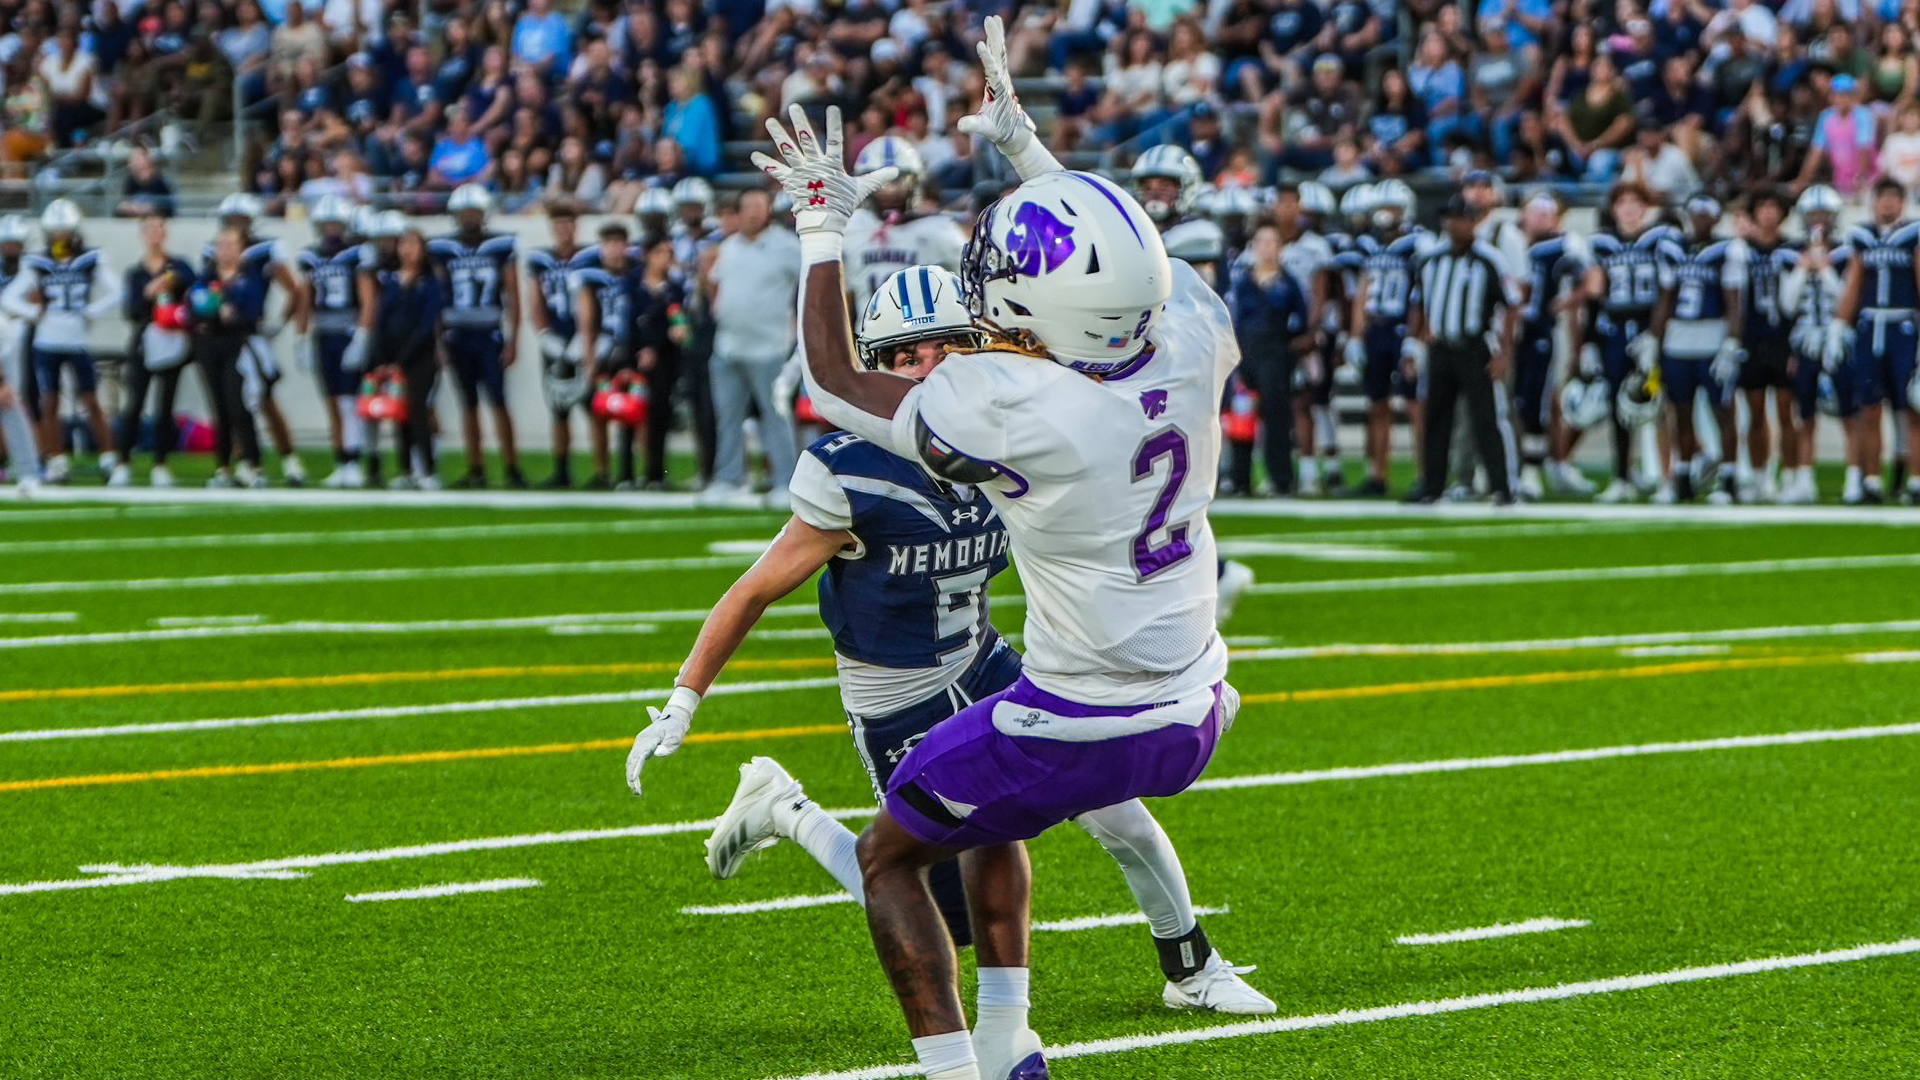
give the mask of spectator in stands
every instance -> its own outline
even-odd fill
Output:
[[[556,159],[548,170],[544,186],[546,192],[556,196],[569,198],[590,207],[599,207],[606,190],[606,174],[601,164],[592,160],[584,142],[579,137],[569,136],[561,141]]]
[[[1444,36],[1436,27],[1429,27],[1422,36],[1418,51],[1408,73],[1409,85],[1420,101],[1428,119],[1428,138],[1431,145],[1437,146],[1461,124],[1461,114],[1466,105],[1467,85],[1464,72]]]
[[[1564,140],[1587,179],[1598,184],[1609,181],[1619,169],[1621,151],[1633,141],[1636,125],[1628,91],[1611,58],[1603,52],[1595,58],[1590,68],[1588,84],[1556,118],[1555,130]]]
[[[50,107],[50,130],[55,147],[69,147],[104,118],[104,111],[96,105],[96,100],[105,100],[97,83],[94,59],[91,52],[82,49],[77,14],[64,19],[48,50],[41,58],[37,71]]]
[[[1644,186],[1665,203],[1678,205],[1700,189],[1701,182],[1689,156],[1675,144],[1667,129],[1653,121],[1650,108],[1643,107],[1635,145],[1623,155],[1619,179],[1623,182]]]
[[[1068,152],[1077,149],[1089,134],[1089,117],[1100,102],[1100,93],[1089,81],[1086,62],[1079,59],[1070,60],[1065,70],[1065,85],[1056,98],[1057,117],[1054,142],[1058,149]],[[924,158],[926,151],[924,145],[921,151]],[[929,168],[936,164],[929,160]]]
[[[1521,110],[1536,108],[1542,88],[1537,51],[1514,48],[1508,36],[1508,24],[1502,19],[1488,19],[1481,24],[1481,48],[1472,61],[1468,78],[1472,120],[1466,127],[1474,135],[1476,143],[1491,150],[1497,160],[1504,160],[1508,154]]]
[[[490,183],[493,171],[493,160],[485,142],[470,131],[464,105],[455,105],[446,111],[447,129],[435,144],[431,156],[428,183],[432,188],[448,190],[467,182]]]
[[[514,23],[512,39],[512,49],[515,60],[542,73],[564,72],[570,62],[573,50],[573,32],[564,15],[551,10],[550,0],[528,0],[527,6]]]
[[[1910,193],[1920,194],[1920,102],[1909,101],[1900,107],[1897,116],[1897,130],[1887,136],[1881,146],[1878,160],[1883,173],[1897,181]]]
[[[1211,101],[1201,100],[1192,104],[1185,121],[1185,133],[1181,141],[1199,164],[1204,175],[1210,178],[1220,173],[1233,149],[1233,144],[1225,135],[1219,113]]]
[[[1102,104],[1096,114],[1095,138],[1104,143],[1116,143],[1132,137],[1152,126],[1161,116],[1162,66],[1154,36],[1143,28],[1135,28],[1120,38],[1118,48],[1107,55]]]
[[[301,60],[310,60],[323,68],[331,54],[323,28],[317,23],[308,21],[304,4],[293,2],[286,5],[283,20],[271,33],[267,74],[269,92],[279,92],[284,83],[295,79]]]
[[[1880,28],[1878,55],[1872,66],[1870,77],[1874,100],[1888,107],[1899,107],[1920,99],[1920,56],[1916,56],[1911,31],[1899,22],[1887,22]]]
[[[787,228],[772,223],[771,194],[756,187],[739,195],[735,232],[720,243],[709,277],[716,325],[710,376],[718,436],[713,481],[705,494],[708,501],[723,505],[752,501],[745,451],[745,426],[750,405],[759,407],[762,442],[769,461],[771,490],[776,501],[784,496],[796,456],[793,425],[774,401],[773,384],[795,346],[794,309],[801,270],[797,237]]]
[[[1425,163],[1428,136],[1425,106],[1413,92],[1406,75],[1395,67],[1383,72],[1375,99],[1366,122],[1366,132],[1370,145],[1364,160],[1383,175],[1398,176]]]
[[[172,187],[161,173],[151,151],[144,147],[136,147],[129,155],[121,200],[114,211],[117,217],[144,217],[151,216],[163,219],[174,214],[174,199]]]
[[[1644,103],[1642,123],[1663,129],[1688,158],[1696,162],[1705,160],[1704,135],[1715,111],[1711,95],[1696,78],[1693,61],[1685,55],[1676,55],[1667,59],[1661,67],[1660,83]]]
[[[1363,112],[1356,88],[1345,80],[1344,69],[1338,57],[1328,55],[1314,61],[1310,86],[1297,96],[1291,106],[1282,109],[1279,94],[1271,98],[1261,121],[1261,139],[1278,166],[1316,173],[1332,165],[1334,143],[1358,136]],[[1275,124],[1275,115],[1282,117],[1283,129]]]
[[[1200,24],[1189,16],[1174,23],[1171,31],[1167,60],[1162,69],[1162,93],[1168,104],[1175,109],[1186,107],[1211,98],[1222,71],[1221,61],[1217,55],[1208,50]]]
[[[216,41],[235,77],[240,83],[240,99],[243,105],[253,104],[266,97],[268,62],[272,41],[272,33],[256,0],[241,0],[234,8],[233,24],[219,31]]]
[[[1815,124],[1810,152],[1801,168],[1796,184],[1796,189],[1803,189],[1816,181],[1823,166],[1828,168],[1832,185],[1844,195],[1855,195],[1866,189],[1876,171],[1875,154],[1877,145],[1875,117],[1871,109],[1861,103],[1857,81],[1852,75],[1837,75],[1830,82],[1831,104],[1821,112]]]
[[[695,73],[686,67],[675,67],[667,75],[671,101],[666,105],[662,133],[673,140],[684,153],[687,170],[694,175],[710,176],[720,169],[721,137],[718,114],[713,101],[703,90]]]
[[[545,189],[542,181],[528,171],[524,153],[517,148],[508,147],[500,153],[494,181],[500,207],[506,213],[530,212],[543,198]]]
[[[478,73],[466,89],[462,100],[466,108],[471,128],[476,135],[490,139],[497,134],[505,136],[515,105],[515,98],[506,49],[499,45],[489,45],[482,51]]]
[[[1568,32],[1568,47],[1554,61],[1549,74],[1545,95],[1545,105],[1551,115],[1556,117],[1564,113],[1574,100],[1582,95],[1590,83],[1592,66],[1599,53],[1597,29],[1590,23],[1576,22]]]

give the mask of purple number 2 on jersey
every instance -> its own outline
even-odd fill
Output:
[[[1143,581],[1191,556],[1194,550],[1188,540],[1188,523],[1167,524],[1173,504],[1189,471],[1188,440],[1178,428],[1168,427],[1148,437],[1140,446],[1133,460],[1133,481],[1137,483],[1152,477],[1157,460],[1165,456],[1170,460],[1167,476],[1141,531],[1134,537],[1133,548],[1134,562],[1138,576]],[[1154,536],[1164,528],[1167,542],[1155,547]]]

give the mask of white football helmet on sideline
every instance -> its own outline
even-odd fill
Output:
[[[1026,331],[1060,364],[1090,374],[1107,374],[1124,366],[1142,350],[1149,330],[1172,294],[1172,270],[1163,241],[1142,207],[1120,187],[1093,173],[1055,170],[1026,181],[980,214],[962,257],[963,292],[975,322],[1005,332]]]
[[[1251,189],[1237,186],[1223,188],[1215,192],[1207,208],[1209,216],[1215,219],[1252,219],[1262,211],[1261,201]]]
[[[82,223],[83,217],[76,204],[64,197],[50,202],[42,212],[39,222],[42,232],[50,235],[57,232],[68,233],[77,231]]]
[[[1302,212],[1314,216],[1318,222],[1325,223],[1338,213],[1338,205],[1330,189],[1325,185],[1318,182],[1310,181],[1299,184],[1297,191]]]
[[[1371,200],[1373,211],[1391,210],[1399,212],[1399,220],[1404,222],[1413,215],[1416,204],[1416,198],[1411,188],[1403,181],[1396,179],[1386,179],[1374,185],[1371,194]]]
[[[457,216],[465,212],[478,211],[483,221],[492,210],[494,201],[490,192],[483,186],[473,183],[465,183],[455,188],[447,201],[447,213]]]
[[[332,224],[349,225],[354,218],[354,206],[350,201],[340,195],[325,195],[315,202],[310,218],[314,225]]]
[[[379,213],[373,207],[365,205],[359,205],[354,207],[350,221],[349,232],[354,235],[365,238],[373,235]]]
[[[1795,204],[1795,212],[1804,219],[1810,214],[1819,213],[1837,215],[1843,207],[1843,200],[1838,191],[1829,185],[1817,184],[1806,189]]]
[[[1366,183],[1358,183],[1347,189],[1340,198],[1339,211],[1341,215],[1351,220],[1369,220],[1375,205],[1374,185]]]
[[[965,337],[971,345],[979,345],[985,337],[975,328],[962,295],[959,276],[937,265],[918,265],[893,273],[875,290],[861,318],[857,339],[860,362],[869,370],[885,370],[894,347],[936,338]]]
[[[1163,222],[1170,218],[1190,214],[1200,194],[1204,179],[1200,166],[1190,153],[1177,145],[1161,144],[1148,149],[1135,160],[1130,171],[1130,179],[1146,213],[1154,222]],[[1159,199],[1148,200],[1142,192],[1144,182],[1154,178],[1167,178],[1179,184],[1178,194],[1170,201]]]
[[[712,212],[714,200],[713,188],[709,182],[699,176],[690,176],[676,183],[671,190],[671,195],[677,206],[698,205],[704,215]]]
[[[403,212],[396,210],[387,210],[377,213],[371,223],[368,235],[373,238],[396,238],[404,234],[408,229],[408,219]]]
[[[1603,379],[1577,376],[1568,380],[1561,389],[1560,399],[1563,418],[1570,427],[1582,431],[1604,422],[1609,416],[1611,403],[1607,385]]]
[[[862,175],[889,166],[898,168],[901,179],[912,178],[916,182],[925,174],[925,165],[922,156],[911,142],[899,136],[887,135],[873,140],[864,147],[854,162],[853,175]]]
[[[0,217],[0,244],[26,244],[30,238],[30,228],[25,218],[17,214],[8,214]]]
[[[264,205],[258,197],[248,193],[241,192],[227,195],[219,203],[216,210],[216,215],[219,219],[244,218],[250,222],[264,214]]]
[[[644,189],[638,197],[634,209],[635,217],[642,217],[653,215],[665,218],[673,216],[677,208],[677,203],[668,188],[655,186]]]

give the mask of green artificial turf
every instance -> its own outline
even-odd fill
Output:
[[[754,1080],[908,1062],[907,1036],[851,904],[730,916],[682,915],[681,908],[834,892],[834,884],[791,843],[756,857],[733,882],[706,876],[699,830],[302,867],[307,877],[203,877],[11,895],[5,885],[83,879],[106,864],[198,866],[710,818],[726,804],[741,760],[775,755],[829,808],[870,804],[865,771],[842,733],[751,734],[843,722],[832,687],[830,653],[802,589],[722,681],[775,686],[708,699],[694,730],[746,738],[692,744],[649,767],[644,799],[626,791],[622,745],[644,722],[643,701],[554,702],[569,696],[666,689],[707,608],[781,519],[760,513],[384,507],[6,508],[0,520],[0,1077],[616,1077]],[[1197,791],[1153,805],[1180,851],[1215,944],[1293,1017],[1807,954],[1920,937],[1920,738],[1898,732],[1871,738]],[[1230,678],[1250,699],[1207,779],[1919,722],[1920,666],[1910,661],[1920,565],[1849,566],[1847,561],[1920,552],[1908,529],[1889,526],[1516,522],[1219,518],[1220,536],[1248,561],[1274,590],[1247,597],[1225,631],[1239,652]],[[1898,1078],[1920,1063],[1920,955],[1911,954],[1543,1001],[1057,1059],[1057,1078]],[[1144,926],[1034,936],[1034,1026],[1054,1045],[1209,1028],[1239,1019],[1169,1012]],[[1035,919],[1126,914],[1133,904],[1111,860],[1070,824],[1033,842]],[[1395,938],[1543,917],[1588,921],[1558,932],[1430,946],[1396,945]],[[1292,646],[1533,641],[1529,650],[1258,656]],[[347,895],[505,878],[537,878],[540,888],[382,903],[346,903]],[[18,741],[5,733],[298,716],[253,726]],[[1613,647],[1564,638],[1807,626],[1747,640]],[[253,774],[246,767],[484,749],[503,753]],[[19,781],[211,769],[215,774],[20,789]],[[509,707],[331,719],[308,714],[510,700]],[[1739,574],[1620,575],[1611,569],[1754,563]],[[995,583],[1000,628],[1019,632],[1017,572]],[[1566,570],[1565,578],[1459,585],[1448,575]],[[509,627],[477,621],[619,614],[627,621]],[[359,626],[277,633],[289,622]],[[486,571],[555,563],[531,576]]]

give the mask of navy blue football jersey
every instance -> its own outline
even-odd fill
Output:
[[[1650,313],[1659,295],[1662,267],[1675,264],[1682,253],[1679,233],[1671,227],[1655,225],[1630,238],[1606,232],[1597,233],[1591,239],[1594,260],[1606,273],[1606,290],[1601,300],[1604,311],[1617,316],[1644,316]]]
[[[80,314],[85,312],[93,300],[93,291],[100,254],[94,250],[88,250],[68,259],[58,259],[46,253],[25,255],[22,262],[36,271],[40,290],[48,313],[62,312]]]
[[[618,351],[633,344],[641,308],[643,271],[639,262],[630,257],[625,268],[617,273],[607,268],[595,249],[576,257],[570,264],[575,287],[591,289],[598,309],[599,319],[598,333]]]
[[[366,250],[362,245],[348,245],[332,252],[316,245],[302,250],[296,260],[300,270],[312,284],[314,297],[313,326],[316,332],[332,335],[351,334],[358,324],[360,304],[357,286],[362,257]]]
[[[444,270],[449,288],[449,300],[443,319],[448,327],[494,329],[500,324],[503,314],[503,282],[513,271],[515,240],[510,234],[484,234],[472,245],[457,234],[433,239],[429,244],[429,253]]]
[[[1732,240],[1708,240],[1693,243],[1682,249],[1677,259],[1661,264],[1659,278],[1662,288],[1674,291],[1672,318],[1682,320],[1713,320],[1727,318],[1726,293],[1729,288],[1737,291],[1744,287],[1747,268],[1742,254]]]
[[[1859,261],[1863,273],[1859,301],[1863,310],[1884,309],[1908,311],[1920,308],[1920,286],[1915,277],[1915,248],[1920,245],[1920,222],[1902,222],[1891,226],[1857,225],[1846,231],[1845,242],[1850,259]]]
[[[260,291],[261,296],[266,296],[273,283],[273,268],[278,260],[277,242],[271,239],[249,240],[241,258],[242,272]],[[209,242],[203,249],[202,273],[212,273],[215,260],[215,245]]]
[[[1585,258],[1577,246],[1564,235],[1554,235],[1536,242],[1528,248],[1529,297],[1523,318],[1531,333],[1551,328],[1556,305],[1570,285],[1577,286],[1587,267]]]
[[[1801,254],[1798,246],[1783,240],[1770,247],[1764,247],[1750,239],[1747,243],[1747,290],[1744,303],[1745,313],[1743,332],[1746,340],[1756,340],[1783,334],[1791,322],[1790,313],[1783,310],[1780,300],[1780,279],[1797,265]]]
[[[1004,524],[979,488],[936,481],[924,468],[851,434],[839,433],[815,441],[805,455],[827,471],[844,496],[847,525],[830,519],[812,524],[847,528],[858,540],[857,548],[833,558],[819,581],[819,609],[840,656],[868,664],[895,669],[933,669],[975,652],[990,632],[987,582],[1008,566],[1008,540]],[[796,513],[810,521],[805,492],[805,476],[796,483]],[[804,461],[801,472],[818,472]]]
[[[1403,319],[1407,316],[1413,288],[1413,265],[1427,244],[1426,234],[1417,229],[1380,243],[1365,255],[1363,265],[1367,286],[1364,310],[1370,319],[1390,320]]]
[[[582,252],[578,251],[564,259],[553,249],[535,249],[527,256],[527,264],[539,286],[534,302],[540,306],[550,330],[563,338],[573,338],[577,329],[577,317],[574,302],[574,285],[572,263]]]

